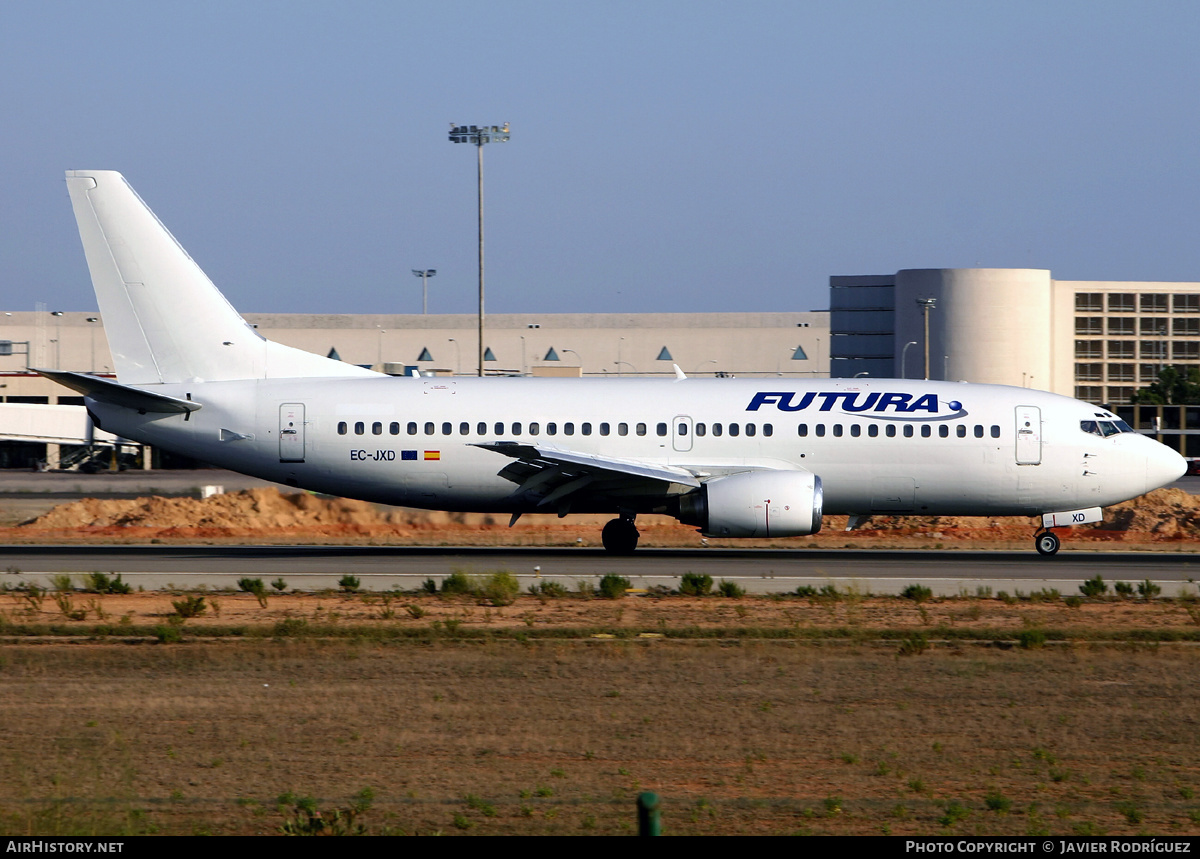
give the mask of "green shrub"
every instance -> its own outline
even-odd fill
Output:
[[[555,581],[542,581],[528,585],[528,590],[530,594],[537,596],[556,598],[566,597],[567,593],[566,587],[559,582]]]
[[[239,590],[256,595],[265,592],[265,584],[261,578],[254,578],[244,577],[239,579],[237,583]]]
[[[1119,581],[1114,583],[1114,591],[1119,597],[1126,598],[1132,597],[1134,592],[1134,587],[1131,583]]]
[[[452,595],[471,594],[474,590],[474,584],[466,573],[456,570],[442,580],[440,592],[443,594]]]
[[[796,596],[810,598],[817,596],[817,589],[810,585],[799,585],[794,592]]]
[[[902,639],[898,652],[899,655],[906,656],[918,655],[924,653],[929,647],[928,641],[924,633],[915,632]]]
[[[348,574],[341,577],[338,584],[340,589],[346,593],[355,593],[359,591],[361,583],[358,577]]]
[[[1020,647],[1024,649],[1037,649],[1043,647],[1046,641],[1046,636],[1043,631],[1034,629],[1021,630],[1017,635],[1017,641]]]
[[[932,598],[932,592],[930,588],[919,584],[910,584],[901,591],[901,597],[907,599],[920,603],[928,600]]]
[[[602,597],[609,599],[616,599],[624,596],[626,592],[631,587],[631,583],[629,579],[625,577],[610,573],[602,577],[599,584],[599,590]]]
[[[680,590],[681,593],[688,596],[703,596],[709,594],[712,588],[713,581],[711,576],[707,574],[690,573],[684,573],[681,579]]]
[[[1155,584],[1148,579],[1146,579],[1137,585],[1137,590],[1140,597],[1147,600],[1158,596],[1161,592],[1161,587]]]
[[[738,599],[742,598],[745,594],[744,588],[735,582],[722,579],[718,586],[718,592],[724,597]]]
[[[85,591],[100,594],[128,594],[132,592],[132,587],[127,583],[123,582],[120,573],[114,578],[110,578],[107,574],[99,572],[85,573]]]
[[[71,574],[58,574],[50,577],[51,588],[61,593],[72,591],[74,588]]]
[[[287,582],[281,577],[271,582],[272,588],[281,593],[287,589]]]
[[[1003,814],[1009,812],[1012,805],[1012,801],[997,791],[992,791],[987,794],[984,799],[987,810]]]
[[[185,619],[199,617],[206,613],[207,609],[204,597],[192,595],[183,598],[182,600],[172,601],[172,604],[179,617]]]
[[[959,821],[966,819],[970,813],[970,809],[955,799],[944,805],[945,815],[937,820],[943,827],[948,827]]]
[[[175,624],[159,624],[154,629],[154,634],[159,643],[165,644],[172,643],[179,643],[182,639],[182,635],[181,628]]]
[[[1086,597],[1095,598],[1107,594],[1108,588],[1101,575],[1097,574],[1094,578],[1086,580],[1079,588],[1081,593]]]
[[[482,598],[493,605],[498,606],[510,605],[515,601],[520,589],[519,582],[513,574],[507,571],[499,571],[490,575],[484,580],[481,591]]]

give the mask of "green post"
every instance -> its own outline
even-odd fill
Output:
[[[660,801],[656,793],[652,792],[643,792],[637,797],[639,836],[659,836],[661,832]]]

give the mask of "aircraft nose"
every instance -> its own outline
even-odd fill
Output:
[[[1187,472],[1187,462],[1181,455],[1164,445],[1156,445],[1157,449],[1150,452],[1147,456],[1146,470],[1147,492],[1164,486],[1177,480]]]

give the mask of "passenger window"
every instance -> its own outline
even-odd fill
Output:
[[[581,426],[581,434],[585,436],[590,436],[592,433],[592,424],[589,422],[584,422]]]
[[[914,428],[912,424],[905,424],[903,429],[903,433],[905,438],[912,438],[914,435]]]
[[[610,433],[610,426],[607,422],[602,422],[599,426],[599,434],[602,436],[608,436]]]
[[[868,437],[874,438],[878,436],[879,432],[879,428],[877,424],[872,424],[868,426]]]
[[[459,426],[459,431],[460,435],[468,435],[470,432],[470,426],[468,422],[461,422]]]
[[[798,436],[803,437],[808,437],[808,428],[807,424],[802,423],[798,425]]]
[[[768,437],[773,435],[773,425],[769,423],[763,425],[763,435]]]
[[[362,422],[355,422],[355,435],[363,435],[365,432],[365,424]]]
[[[484,422],[478,422],[476,428],[477,434],[482,436],[487,434],[487,424]]]
[[[407,427],[407,433],[410,435],[416,435],[418,432],[418,426],[416,422],[408,422]]]
[[[436,430],[434,422],[426,422],[424,426],[424,433],[427,435],[433,435]]]
[[[400,424],[397,422],[391,422],[389,425],[389,435],[400,435]]]
[[[835,424],[832,428],[834,437],[842,437],[843,433],[843,427],[839,424]]]
[[[992,438],[1000,438],[1000,427],[997,425],[992,425],[991,428],[991,434],[990,432]]]
[[[496,422],[494,425],[494,435],[504,435],[504,422]]]
[[[677,426],[677,432],[679,436],[684,436],[688,435],[688,428],[686,423],[679,423]],[[665,432],[665,424],[663,428]]]
[[[737,437],[740,432],[740,425],[736,423],[731,423],[728,427],[728,435],[731,437]]]
[[[377,435],[381,435],[383,431],[383,427],[382,422],[373,422],[372,427],[372,434]]]
[[[984,438],[984,429],[982,425],[974,425],[974,437],[979,438]]]
[[[949,437],[949,427],[943,424],[939,426],[938,430],[940,438],[945,438]]]
[[[961,424],[956,426],[956,433],[957,437],[962,438],[966,437],[966,426]]]
[[[667,434],[667,424],[662,422],[656,423],[656,434],[660,437],[665,437]],[[686,433],[682,432],[679,434],[682,435]]]
[[[618,423],[618,436],[628,436],[628,423]]]
[[[574,435],[575,427],[574,423],[569,422],[564,424],[564,434],[569,436]]]
[[[697,423],[695,426],[695,436],[702,437],[706,435],[706,424],[702,423]]]
[[[889,423],[886,427],[885,435],[889,438],[894,438],[896,435],[896,428],[895,424],[891,424]]]
[[[522,424],[519,422],[514,422],[512,425],[512,434],[516,435],[520,435],[522,432]]]
[[[745,426],[745,436],[754,436],[756,433],[756,424],[750,423]]]
[[[536,422],[530,422],[528,429],[530,434],[535,436],[539,434],[540,430],[540,425]]]
[[[851,437],[861,437],[861,425],[851,425],[850,429],[850,433]]]
[[[825,424],[819,424],[815,426],[815,435],[818,437],[824,437],[826,433]]]
[[[441,431],[443,435],[450,435],[453,430],[453,425],[449,422],[443,422],[441,425]]]
[[[557,424],[554,422],[548,422],[546,427],[546,431],[548,435],[557,435]]]
[[[639,436],[645,436],[647,431],[646,424],[639,422],[636,426],[636,434]]]
[[[346,422],[339,422],[337,426],[337,431],[339,435],[343,435],[347,434],[348,427]]]
[[[722,436],[723,432],[723,425],[720,423],[714,423],[712,427],[712,436],[718,437]]]
[[[921,435],[923,438],[927,438],[931,437],[932,433],[932,428],[927,424],[923,424],[921,427]]]

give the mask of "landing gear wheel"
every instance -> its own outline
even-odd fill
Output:
[[[639,538],[639,534],[632,520],[619,518],[609,521],[602,530],[602,540],[605,550],[613,554],[622,555],[632,554],[636,548]]]
[[[1051,532],[1046,532],[1035,535],[1035,547],[1037,552],[1043,556],[1051,556],[1055,554],[1059,551],[1061,544],[1059,538]]]

